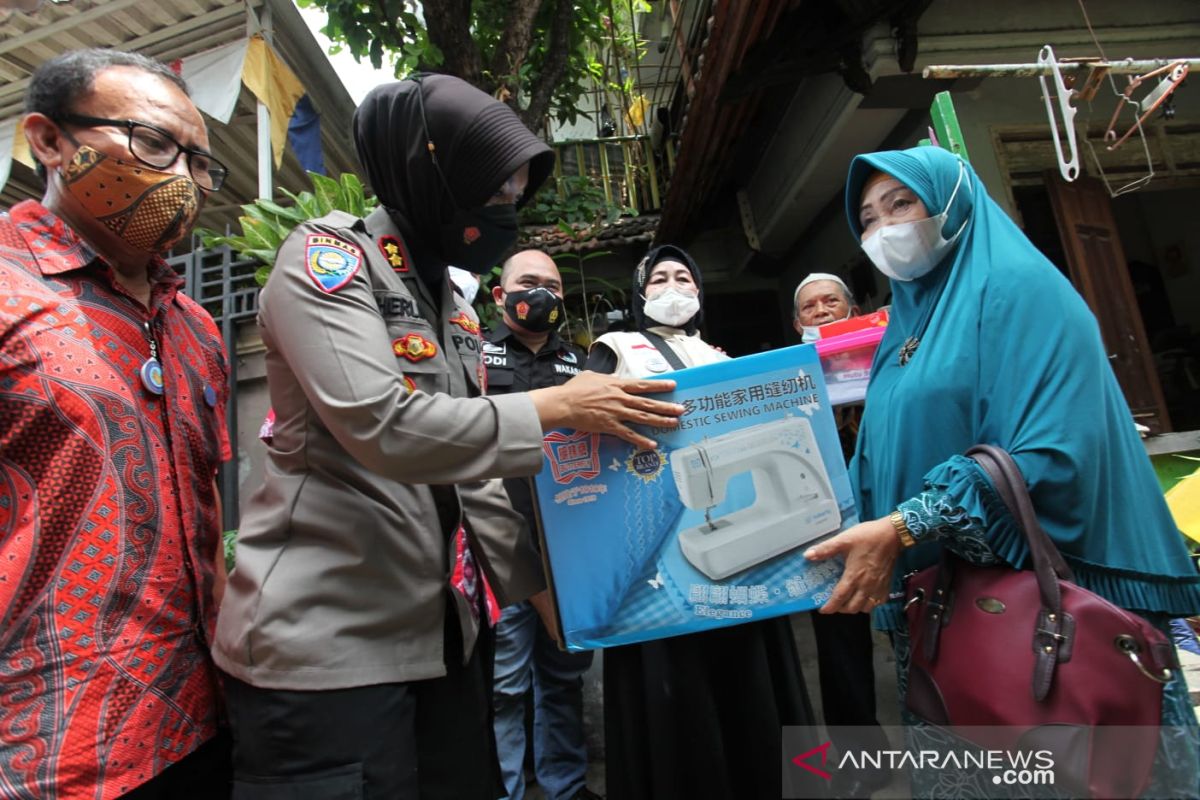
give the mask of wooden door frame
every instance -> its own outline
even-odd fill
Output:
[[[1146,373],[1150,391],[1164,433],[1172,430],[1170,418],[1157,369],[1154,363],[1143,320],[1130,284],[1122,282],[1122,290],[1127,296],[1123,299],[1133,315],[1132,333],[1138,348],[1149,362]],[[1032,135],[1044,130],[1047,140],[1051,134],[1048,126],[1005,126],[992,126],[990,130],[994,156],[1003,184],[1003,193],[1019,225],[1025,229],[1023,214],[1015,199],[1013,173],[1005,151],[1004,134],[1017,132]],[[1097,294],[1087,274],[1077,275],[1068,263],[1067,268],[1069,277],[1093,313],[1098,316],[1102,311],[1089,300]],[[1020,180],[1020,185],[1027,186],[1039,185],[1045,189],[1053,207],[1056,201],[1046,182],[1056,174],[1052,165],[1035,181],[1029,175]],[[1066,234],[1060,222],[1061,215],[1056,212],[1055,225],[1066,258],[1077,257],[1074,238]],[[1152,181],[1143,191],[1152,191],[1157,188],[1178,188],[1160,181],[1158,186]],[[1124,251],[1114,219],[1112,225],[1117,245]],[[1094,177],[1088,167],[1084,165],[1081,177]],[[1134,400],[1126,394],[1126,400],[1132,409]],[[1105,342],[1106,351],[1111,349],[1111,343]]]

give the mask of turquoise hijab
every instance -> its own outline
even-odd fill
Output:
[[[980,469],[962,454],[974,443],[991,443],[1010,451],[1025,476],[1042,525],[1074,569],[1078,583],[1129,609],[1185,615],[1200,611],[1200,578],[1163,498],[1125,400],[1111,370],[1094,316],[1068,280],[1041,254],[991,198],[971,166],[939,146],[861,155],[850,164],[845,207],[854,237],[860,237],[859,203],[867,178],[876,171],[888,173],[913,190],[933,216],[946,209],[961,173],[962,183],[949,208],[943,235],[948,239],[962,227],[958,240],[931,272],[912,282],[891,281],[891,321],[875,357],[857,449],[850,470],[862,519],[880,518],[927,489],[940,490],[924,497],[943,504],[937,510],[949,516],[961,508],[984,527],[991,550],[1013,566],[1025,566],[1029,555],[1023,538]],[[934,563],[941,545],[927,542],[903,553],[897,575]],[[909,364],[899,365],[900,345],[912,335],[921,341]]]

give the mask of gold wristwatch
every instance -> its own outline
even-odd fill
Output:
[[[897,535],[901,542],[903,548],[909,548],[916,544],[916,542],[911,532],[905,523],[903,515],[899,510],[895,510],[890,515],[890,521]]]

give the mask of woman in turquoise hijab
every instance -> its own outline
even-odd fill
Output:
[[[814,561],[844,554],[847,569],[822,613],[874,611],[876,625],[892,632],[903,695],[908,642],[902,610],[900,576],[936,563],[943,546],[976,563],[1030,564],[1027,544],[981,469],[962,453],[978,442],[1004,447],[1021,467],[1041,523],[1072,568],[1078,584],[1157,623],[1200,612],[1200,578],[1167,507],[1102,344],[1097,323],[1079,294],[991,199],[971,166],[940,147],[859,155],[850,165],[845,204],[852,231],[876,267],[889,278],[893,299],[889,326],[875,357],[857,448],[850,470],[863,523],[807,551]],[[1150,790],[1165,796],[1198,797],[1200,737],[1181,670],[1164,688],[1164,745],[1159,754],[1172,768],[1158,771]]]

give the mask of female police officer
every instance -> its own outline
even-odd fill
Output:
[[[354,116],[357,149],[381,207],[363,220],[338,211],[299,226],[282,245],[259,308],[270,396],[277,418],[263,486],[249,501],[239,536],[238,563],[222,607],[213,657],[226,672],[235,741],[235,797],[343,798],[370,797],[494,798],[498,784],[489,714],[492,612],[543,590],[539,562],[496,477],[534,474],[540,467],[542,429],[564,425],[647,442],[623,423],[670,424],[682,408],[637,395],[671,388],[670,382],[619,381],[589,372],[560,387],[482,398],[479,325],[471,307],[450,288],[447,264],[486,272],[517,236],[516,206],[548,176],[554,156],[505,105],[452,76],[426,76],[373,89]]]

